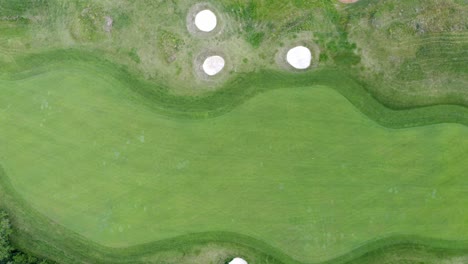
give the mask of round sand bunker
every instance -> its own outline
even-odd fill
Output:
[[[312,55],[310,50],[306,47],[302,46],[298,46],[289,50],[287,54],[287,62],[293,67],[297,69],[306,69],[310,67],[312,59]]]
[[[231,264],[248,264],[247,261],[243,260],[245,259],[239,258],[234,258],[233,260],[228,263]]]
[[[215,29],[217,25],[217,18],[215,14],[210,10],[206,9],[199,12],[195,17],[195,24],[197,28],[201,31],[205,32],[209,32]]]
[[[357,2],[359,0],[338,0],[342,3],[349,4]]]
[[[202,67],[204,72],[208,75],[211,76],[213,76],[217,74],[222,71],[225,66],[225,61],[223,57],[219,56],[209,56],[211,57],[207,57],[204,62]]]

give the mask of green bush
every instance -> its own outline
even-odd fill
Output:
[[[12,232],[11,225],[6,212],[0,210],[0,263],[17,264],[46,264],[51,262],[44,260],[42,260],[28,254],[22,252],[14,248],[10,243],[9,238]]]
[[[12,249],[9,243],[9,237],[11,233],[11,226],[9,221],[5,212],[0,211],[0,262],[2,262],[8,260],[10,256]]]

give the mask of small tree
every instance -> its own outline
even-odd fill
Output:
[[[41,260],[36,257],[20,251],[14,248],[10,243],[9,239],[12,232],[12,228],[6,212],[0,210],[0,264],[5,264],[3,263],[12,264],[46,264],[51,263],[45,260]]]
[[[4,211],[0,211],[0,262],[8,260],[10,257],[11,252],[13,249],[10,244],[9,239],[9,237],[11,233],[11,225],[7,217],[8,216]]]

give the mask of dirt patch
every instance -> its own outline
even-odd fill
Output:
[[[106,16],[105,19],[104,31],[109,32],[113,31],[112,30],[113,25],[113,21],[112,17],[108,16]]]

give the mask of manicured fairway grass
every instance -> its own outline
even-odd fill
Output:
[[[233,0],[205,1],[200,6],[215,11],[220,27],[205,35],[191,29],[189,15],[200,2],[189,0],[166,1],[142,0],[97,1],[85,0],[0,0],[0,207],[9,213],[15,231],[11,238],[18,249],[62,263],[187,263],[221,264],[235,257],[243,257],[251,264],[356,263],[468,263],[468,52],[467,0],[361,0],[348,6],[336,0]],[[295,46],[304,45],[313,52],[312,67],[305,71],[294,71],[280,55]],[[227,64],[220,76],[210,79],[196,71],[204,55],[222,55]]]
[[[111,76],[96,74],[94,66],[87,69],[71,65],[22,80],[0,82],[1,163],[17,193],[37,210],[58,223],[96,243],[112,247],[126,247],[198,232],[229,231],[261,240],[299,261],[319,262],[342,255],[371,240],[396,235],[412,235],[451,240],[464,240],[468,235],[466,206],[468,195],[464,173],[468,168],[468,128],[457,124],[443,124],[401,129],[389,129],[379,125],[360,112],[341,95],[328,87],[310,86],[275,90],[258,95],[226,114],[214,118],[195,120],[164,115],[147,106],[142,99],[129,100],[131,91]]]

